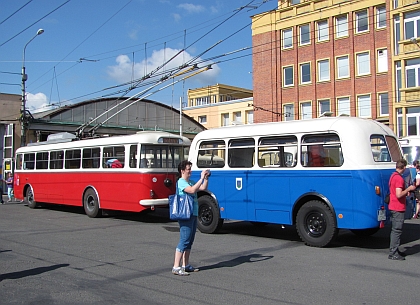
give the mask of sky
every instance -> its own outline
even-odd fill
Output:
[[[141,97],[179,108],[181,98],[186,102],[187,90],[209,86],[219,83],[248,89],[252,89],[252,45],[251,16],[277,8],[277,0],[179,0],[13,0],[1,0],[0,21],[0,93],[21,94],[22,66],[25,66],[27,77],[26,85],[27,107],[32,113],[103,97]],[[191,68],[195,65],[195,69],[178,76],[178,72]],[[39,29],[45,30],[41,35],[36,35]],[[205,71],[206,66],[212,68]]]

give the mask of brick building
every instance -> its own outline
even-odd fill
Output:
[[[393,105],[389,101],[392,90],[391,56],[388,56],[391,44],[388,1],[380,0],[342,1],[332,0],[314,0],[304,1],[292,0],[290,1],[279,1],[277,10],[254,16],[252,25],[253,45],[254,105],[267,111],[254,111],[254,122],[264,122],[315,118],[327,114],[335,116],[346,115],[370,118],[393,125],[393,117],[389,115]]]

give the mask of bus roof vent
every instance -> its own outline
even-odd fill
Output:
[[[71,141],[77,137],[75,136],[77,135],[66,132],[62,132],[60,133],[52,134],[48,135],[47,140],[47,142],[66,142]]]

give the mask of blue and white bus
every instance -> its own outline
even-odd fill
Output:
[[[391,129],[376,121],[351,117],[327,117],[310,120],[265,123],[217,128],[200,132],[194,139],[190,148],[189,160],[193,163],[193,179],[198,180],[198,175],[202,168],[211,168],[211,176],[208,190],[199,192],[199,208],[198,227],[201,232],[213,233],[221,229],[224,219],[249,221],[255,224],[273,223],[296,226],[299,236],[308,246],[323,247],[331,243],[340,229],[348,229],[358,235],[371,235],[377,232],[386,219],[385,196],[388,192],[388,180],[395,168],[395,162],[403,157],[396,137]]]

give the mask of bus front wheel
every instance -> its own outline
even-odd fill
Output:
[[[26,191],[26,199],[28,203],[28,207],[32,208],[33,209],[37,207],[38,207],[38,205],[36,201],[34,199],[34,194],[33,190],[31,186],[28,186],[27,190]]]
[[[96,193],[93,189],[88,189],[85,193],[83,203],[84,208],[85,212],[89,217],[94,218],[101,216],[98,197]]]
[[[325,203],[317,200],[313,200],[304,204],[298,211],[296,219],[296,226],[299,236],[306,245],[316,247],[325,247],[331,243],[338,233],[335,218],[332,212]]]
[[[223,224],[223,219],[220,218],[220,214],[217,205],[211,196],[205,195],[198,198],[198,204],[199,208],[198,213],[198,221],[197,226],[200,232],[205,233],[216,233],[220,229]]]

